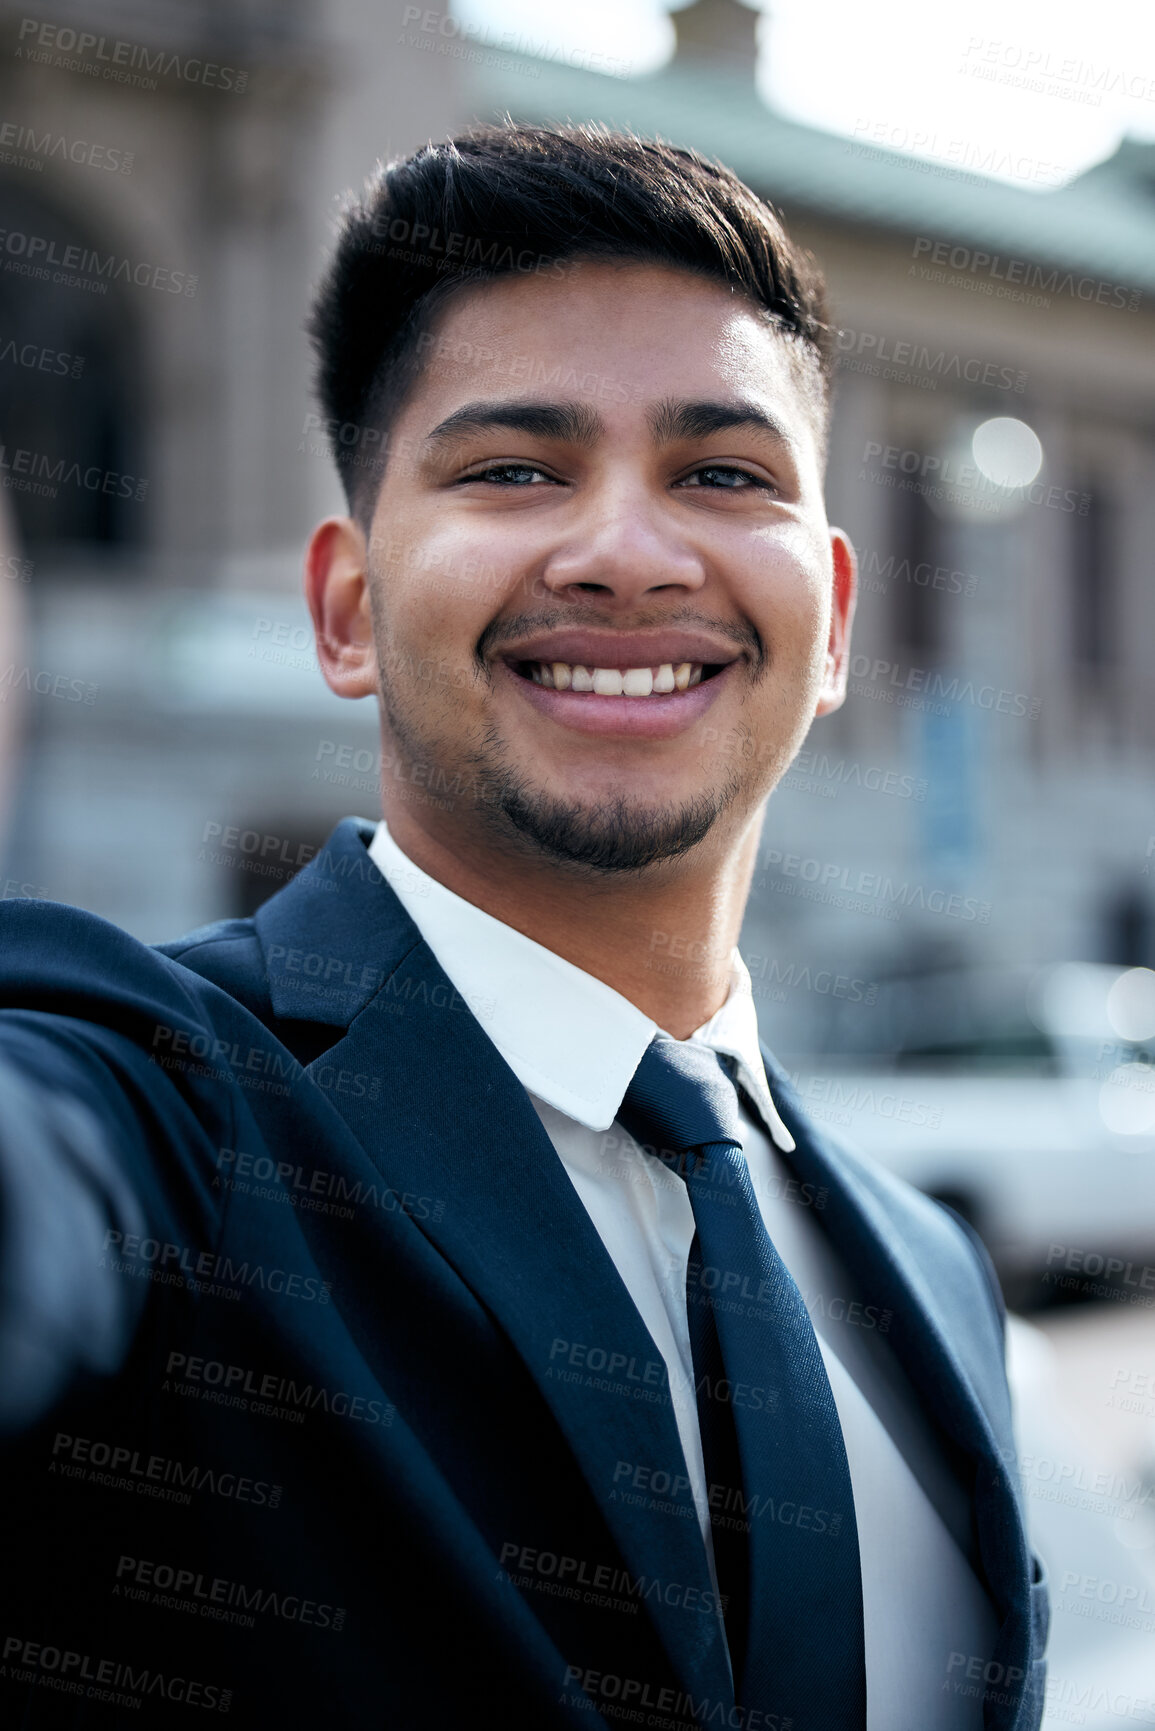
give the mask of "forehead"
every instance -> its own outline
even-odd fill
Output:
[[[802,443],[814,444],[819,411],[792,346],[743,292],[687,271],[643,262],[557,261],[546,272],[505,276],[454,295],[419,341],[420,375],[400,418],[416,437],[459,404],[480,397],[564,396],[587,400],[608,425],[628,423],[649,405],[662,399],[740,397],[762,403]]]

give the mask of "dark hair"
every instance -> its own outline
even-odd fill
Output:
[[[665,264],[719,280],[744,291],[792,345],[804,392],[813,399],[822,434],[833,358],[822,276],[812,258],[791,242],[774,210],[727,169],[685,149],[592,125],[546,128],[509,122],[477,128],[377,170],[362,198],[346,204],[335,250],[311,311],[308,327],[317,355],[317,390],[350,509],[365,520],[370,514],[383,466],[389,426],[420,368],[421,337],[448,296],[461,288],[516,272],[556,273],[560,261],[599,257]]]

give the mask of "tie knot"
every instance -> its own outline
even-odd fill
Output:
[[[685,1155],[711,1144],[728,1143],[739,1149],[742,1144],[737,1089],[723,1069],[719,1056],[708,1047],[655,1037],[642,1057],[618,1113],[618,1121],[641,1144],[675,1167],[685,1177]]]

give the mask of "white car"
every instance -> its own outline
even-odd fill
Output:
[[[817,1121],[894,1172],[956,1208],[981,1234],[1014,1301],[1044,1302],[1103,1296],[1155,1309],[1155,972],[1090,964],[1069,964],[1040,972],[925,975],[886,986],[877,1033],[889,1051],[884,1059],[800,1059],[788,1064],[806,1108]]]

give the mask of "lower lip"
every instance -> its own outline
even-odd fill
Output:
[[[683,692],[645,697],[610,696],[549,689],[517,674],[505,663],[498,664],[501,672],[538,711],[569,731],[623,738],[663,739],[673,737],[687,730],[712,706],[739,663],[730,663],[711,678]]]

